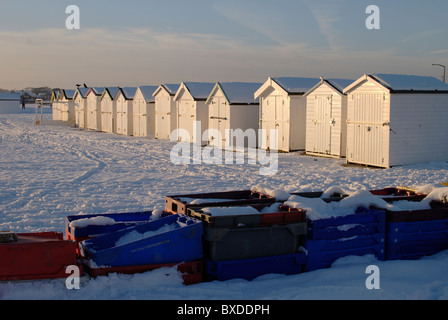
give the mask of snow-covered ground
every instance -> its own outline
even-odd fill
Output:
[[[69,215],[141,211],[163,208],[165,195],[248,189],[259,184],[290,192],[305,191],[321,191],[336,186],[355,191],[361,189],[379,189],[398,185],[409,186],[433,185],[448,181],[448,163],[435,163],[407,166],[384,170],[345,165],[343,160],[307,157],[296,153],[279,155],[279,172],[272,176],[261,176],[257,165],[174,165],[169,158],[173,142],[84,131],[50,121],[51,116],[47,110],[45,125],[35,126],[33,110],[28,111],[14,115],[0,115],[0,230],[11,230],[17,232],[64,231],[64,218]],[[205,283],[184,287],[181,278],[173,268],[161,269],[138,275],[112,275],[95,279],[83,278],[80,290],[67,290],[64,280],[52,280],[15,283],[0,283],[0,299],[100,299],[251,300],[270,299],[274,300],[307,299],[448,299],[448,251],[417,261],[378,261],[373,257],[348,257],[339,260],[329,269],[291,276],[267,275],[250,282],[241,280]],[[366,269],[369,265],[377,265],[381,272],[381,290],[367,290],[365,283],[367,278]]]

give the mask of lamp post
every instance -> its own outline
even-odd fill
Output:
[[[443,81],[445,84],[446,80],[446,66],[439,64],[431,64],[434,66],[439,66],[444,68]]]

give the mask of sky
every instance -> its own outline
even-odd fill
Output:
[[[233,81],[264,82],[270,76],[319,77],[356,79],[367,73],[394,73],[433,76],[442,79],[443,68],[431,64],[448,65],[448,0],[274,0],[166,0],[162,1],[144,0],[41,0],[0,0],[0,88],[11,89],[46,86],[70,89],[80,82],[92,86],[135,86],[188,81],[215,82]],[[80,11],[80,30],[70,30],[66,28],[68,5],[77,5]],[[365,23],[371,14],[365,12],[368,5],[376,5],[380,11],[380,30],[369,30]]]

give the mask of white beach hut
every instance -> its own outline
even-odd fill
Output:
[[[157,90],[158,86],[141,86],[137,88],[135,96],[133,100],[133,136],[138,137],[154,137],[155,133],[155,99],[152,94]]]
[[[341,158],[346,156],[346,131],[347,109],[347,96],[342,92],[346,87],[353,83],[354,80],[340,79],[322,79],[318,84],[305,94],[307,98],[306,119],[306,154]]]
[[[210,94],[206,102],[209,108],[209,144],[213,146],[226,148],[227,147],[234,147],[245,148],[250,147],[257,148],[257,142],[259,123],[259,102],[254,98],[254,94],[260,87],[262,83],[224,82],[218,82]],[[247,139],[234,139],[234,132],[239,129],[245,134]],[[249,133],[246,131],[252,129]]]
[[[101,98],[105,88],[91,87],[86,96],[86,103],[87,101],[86,109],[87,129],[90,130],[101,131]]]
[[[183,82],[180,86],[174,98],[176,105],[176,113],[178,125],[178,129],[182,130],[185,134],[179,135],[179,140],[189,142],[194,142],[203,144],[207,143],[204,133],[208,128],[208,106],[206,105],[206,101],[214,87],[216,83]]]
[[[77,88],[75,92],[74,98],[75,110],[75,126],[79,128],[86,128],[86,114],[87,116],[86,109],[87,104],[86,97],[86,96],[90,88],[86,88],[82,87],[84,88]]]
[[[178,84],[164,84],[159,86],[153,94],[155,101],[155,139],[170,139],[171,132],[177,128],[176,103],[174,100],[174,97],[178,90],[180,85]]]
[[[114,100],[116,101],[116,123],[115,132],[118,134],[132,136],[133,132],[133,100],[137,90],[137,87],[127,87],[125,88],[120,88],[117,93]]]
[[[101,106],[101,131],[108,133],[115,133],[116,109],[116,103],[114,99],[118,92],[119,87],[107,87],[103,92],[100,100]]]
[[[375,75],[365,75],[346,88],[344,92],[348,97],[347,130],[347,162],[386,168],[399,165],[422,163],[432,161],[448,161],[448,90],[448,85],[435,78],[429,77],[406,75],[377,74]]]
[[[65,122],[69,125],[74,126],[75,124],[75,103],[73,99],[75,94],[75,90],[71,90],[61,89],[59,93],[59,97],[58,99],[60,106],[60,120]]]
[[[20,106],[21,98],[20,94],[12,93],[0,93],[0,114],[14,114],[19,112],[20,110]]]
[[[255,98],[260,99],[260,129],[264,130],[263,136],[259,144],[262,149],[270,150],[271,149],[286,152],[305,150],[306,124],[306,99],[305,94],[319,82],[319,78],[284,77],[278,78],[270,78],[255,92]]]
[[[59,102],[60,94],[60,90],[53,90],[52,93],[50,101],[52,102],[52,119],[55,121],[61,121],[62,117],[61,116],[61,105]]]

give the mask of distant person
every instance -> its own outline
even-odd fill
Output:
[[[22,99],[21,103],[22,105],[22,110],[25,109],[25,100]]]

